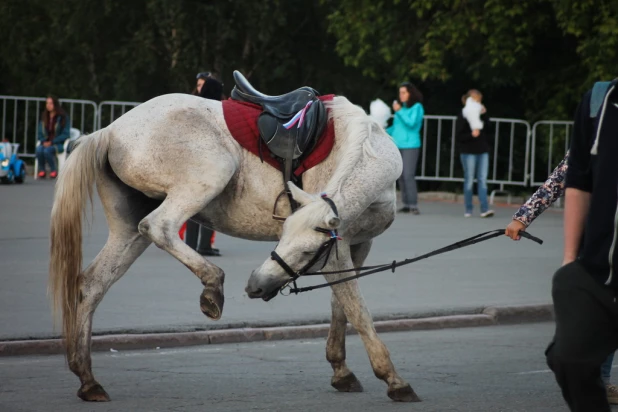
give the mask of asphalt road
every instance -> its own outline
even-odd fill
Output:
[[[200,281],[181,264],[165,252],[151,246],[108,293],[98,308],[94,320],[94,332],[194,330],[234,326],[288,324],[329,321],[330,312],[330,292],[326,289],[298,296],[278,297],[267,303],[246,298],[244,289],[251,270],[259,266],[268,257],[275,244],[268,242],[252,242],[218,235],[216,243],[224,255],[211,260],[226,270],[225,305],[222,319],[218,322],[209,321],[199,310]],[[546,241],[541,247],[527,239],[517,243],[503,237],[400,268],[394,275],[389,272],[361,279],[361,286],[372,314],[378,318],[448,312],[464,312],[490,305],[546,304],[551,302],[550,289],[551,277],[561,261],[562,237],[561,212],[547,211],[529,230]],[[52,326],[48,299],[46,295],[49,239],[48,234],[54,182],[29,180],[24,185],[0,186],[0,340],[56,336]],[[419,255],[484,231],[505,227],[516,208],[497,208],[494,219],[463,218],[463,205],[441,202],[421,202],[421,216],[399,215],[390,229],[376,240],[367,264],[375,264]],[[84,263],[91,262],[107,239],[107,227],[101,207],[96,203],[94,225],[84,244]],[[322,280],[315,278],[300,281],[303,286]]]
[[[65,366],[63,356],[44,356],[0,358],[0,410],[4,412],[161,411],[359,411],[549,412],[566,410],[557,385],[545,363],[543,352],[553,332],[553,323],[536,324],[382,334],[400,374],[409,382],[424,402],[404,404],[395,403],[386,397],[386,385],[373,376],[365,351],[358,337],[348,337],[348,364],[363,384],[366,392],[353,394],[337,392],[330,387],[331,369],[324,356],[325,339],[219,345],[179,349],[97,353],[93,354],[94,374],[112,397],[112,402],[101,404],[84,403],[75,396],[80,382]]]

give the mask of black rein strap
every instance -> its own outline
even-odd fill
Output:
[[[434,256],[465,247],[504,235],[505,229],[497,229],[491,231],[485,232],[417,257],[403,260],[398,262],[394,261],[389,264],[361,267],[338,271],[304,273],[303,276],[318,275],[339,274],[360,271],[366,271],[352,276],[347,277],[331,282],[300,288],[295,287],[290,289],[289,293],[297,294],[336,285],[373,274],[385,271],[390,270],[394,273],[397,267],[406,265]],[[518,235],[531,240],[539,244],[543,244],[542,240],[521,230]]]
[[[335,252],[338,260],[338,250],[337,243],[340,238],[336,229],[332,230],[318,227],[314,227],[315,231],[329,235],[330,239],[320,246],[311,260],[298,271],[294,271],[275,250],[271,251],[271,259],[277,262],[290,278],[286,285],[279,290],[280,293],[292,283],[294,287],[292,289],[297,290],[296,280],[307,273],[320,259],[324,259],[323,269],[327,263],[331,254],[332,248],[335,247]],[[335,215],[338,217],[338,211],[334,202],[324,193],[320,196],[330,207]],[[286,193],[284,190],[277,198],[273,211],[273,218],[279,220],[285,221],[285,218],[279,217],[275,215],[276,205],[280,197]]]

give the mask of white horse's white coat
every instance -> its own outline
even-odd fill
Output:
[[[395,181],[403,170],[400,154],[388,135],[360,109],[343,97],[336,97],[325,105],[335,126],[335,144],[329,157],[303,175],[304,191],[292,186],[293,197],[304,206],[282,223],[272,219],[273,202],[283,188],[281,173],[241,147],[231,136],[224,120],[221,103],[183,94],[172,94],[155,98],[131,110],[106,128],[84,138],[69,158],[58,179],[52,217],[52,254],[50,266],[50,288],[55,303],[62,308],[69,366],[82,382],[78,395],[85,400],[109,400],[108,396],[92,375],[89,347],[94,310],[112,284],[120,278],[151,242],[168,252],[191,270],[205,285],[200,300],[202,312],[214,319],[220,318],[223,308],[223,271],[199,255],[179,239],[178,230],[185,221],[191,218],[229,235],[254,240],[280,240],[276,252],[293,268],[303,267],[328,236],[313,229],[317,226],[338,230],[343,239],[339,245],[339,258],[331,257],[324,270],[345,269],[362,264],[369,252],[372,239],[387,229],[394,219],[396,206]],[[340,391],[359,391],[363,389],[345,363],[345,326],[349,320],[363,339],[376,376],[386,381],[390,398],[403,401],[418,400],[411,388],[396,372],[387,349],[377,335],[357,284],[353,281],[333,287],[333,318],[327,345],[327,357],[334,370],[332,385]],[[81,218],[94,182],[104,207],[110,231],[109,240],[97,258],[81,272]],[[269,257],[249,278],[246,290],[251,297],[265,297],[288,281],[288,275]],[[339,219],[319,196],[323,191],[338,205]],[[283,197],[276,212],[286,217],[289,213],[289,202]],[[330,275],[326,278],[333,281],[341,276]]]

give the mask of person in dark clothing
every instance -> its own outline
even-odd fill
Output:
[[[606,358],[618,348],[618,274],[614,273],[617,260],[618,188],[618,98],[617,78],[605,89],[595,87],[584,95],[576,111],[573,137],[569,152],[569,166],[567,171],[564,222],[565,238],[563,264],[553,277],[552,290],[556,327],[555,336],[545,352],[547,361],[562,391],[563,397],[572,412],[609,412],[610,408],[601,376],[601,366]]]
[[[456,121],[456,139],[459,148],[461,161],[464,172],[464,189],[465,217],[471,217],[473,210],[473,188],[475,175],[477,180],[479,202],[481,211],[480,216],[484,218],[490,217],[494,215],[493,211],[489,209],[487,198],[487,180],[489,165],[489,153],[490,149],[486,132],[487,126],[479,129],[476,124],[471,124],[469,117],[464,117],[464,108],[458,115]],[[462,97],[462,102],[465,106],[468,99],[475,99],[480,104],[482,100],[482,94],[476,90],[471,90]],[[489,122],[485,107],[481,105],[480,116],[480,121],[486,126]]]
[[[220,250],[213,247],[215,235],[214,231],[191,220],[187,221],[185,237],[186,242],[192,249],[196,250],[199,254],[207,256],[220,256]],[[221,101],[223,89],[223,84],[217,80],[209,73],[199,73],[197,76],[197,84],[194,93],[196,95],[208,99]]]
[[[205,81],[201,87],[199,88],[198,95],[203,98],[221,101],[222,99],[223,88],[223,84],[217,80],[209,76]]]

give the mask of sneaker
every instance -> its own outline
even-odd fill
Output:
[[[45,178],[46,176],[46,172],[44,171],[39,171],[37,176],[39,177],[37,178]]]
[[[465,218],[469,218],[473,216],[471,215],[473,214],[466,212],[464,215]]]
[[[406,206],[399,209],[399,211],[397,212],[402,213],[409,213],[411,212],[411,208]]]
[[[58,174],[57,171],[51,171],[50,174],[50,178],[54,179],[56,178]]]
[[[608,402],[613,405],[614,405],[618,404],[618,386],[610,384],[609,384],[607,385],[606,386],[606,391]]]
[[[488,210],[488,211],[481,213],[480,216],[482,218],[486,218],[493,217],[494,215],[494,211],[492,210]]]
[[[416,207],[412,207],[411,209],[410,207],[410,212],[414,215],[420,215],[420,210]]]

